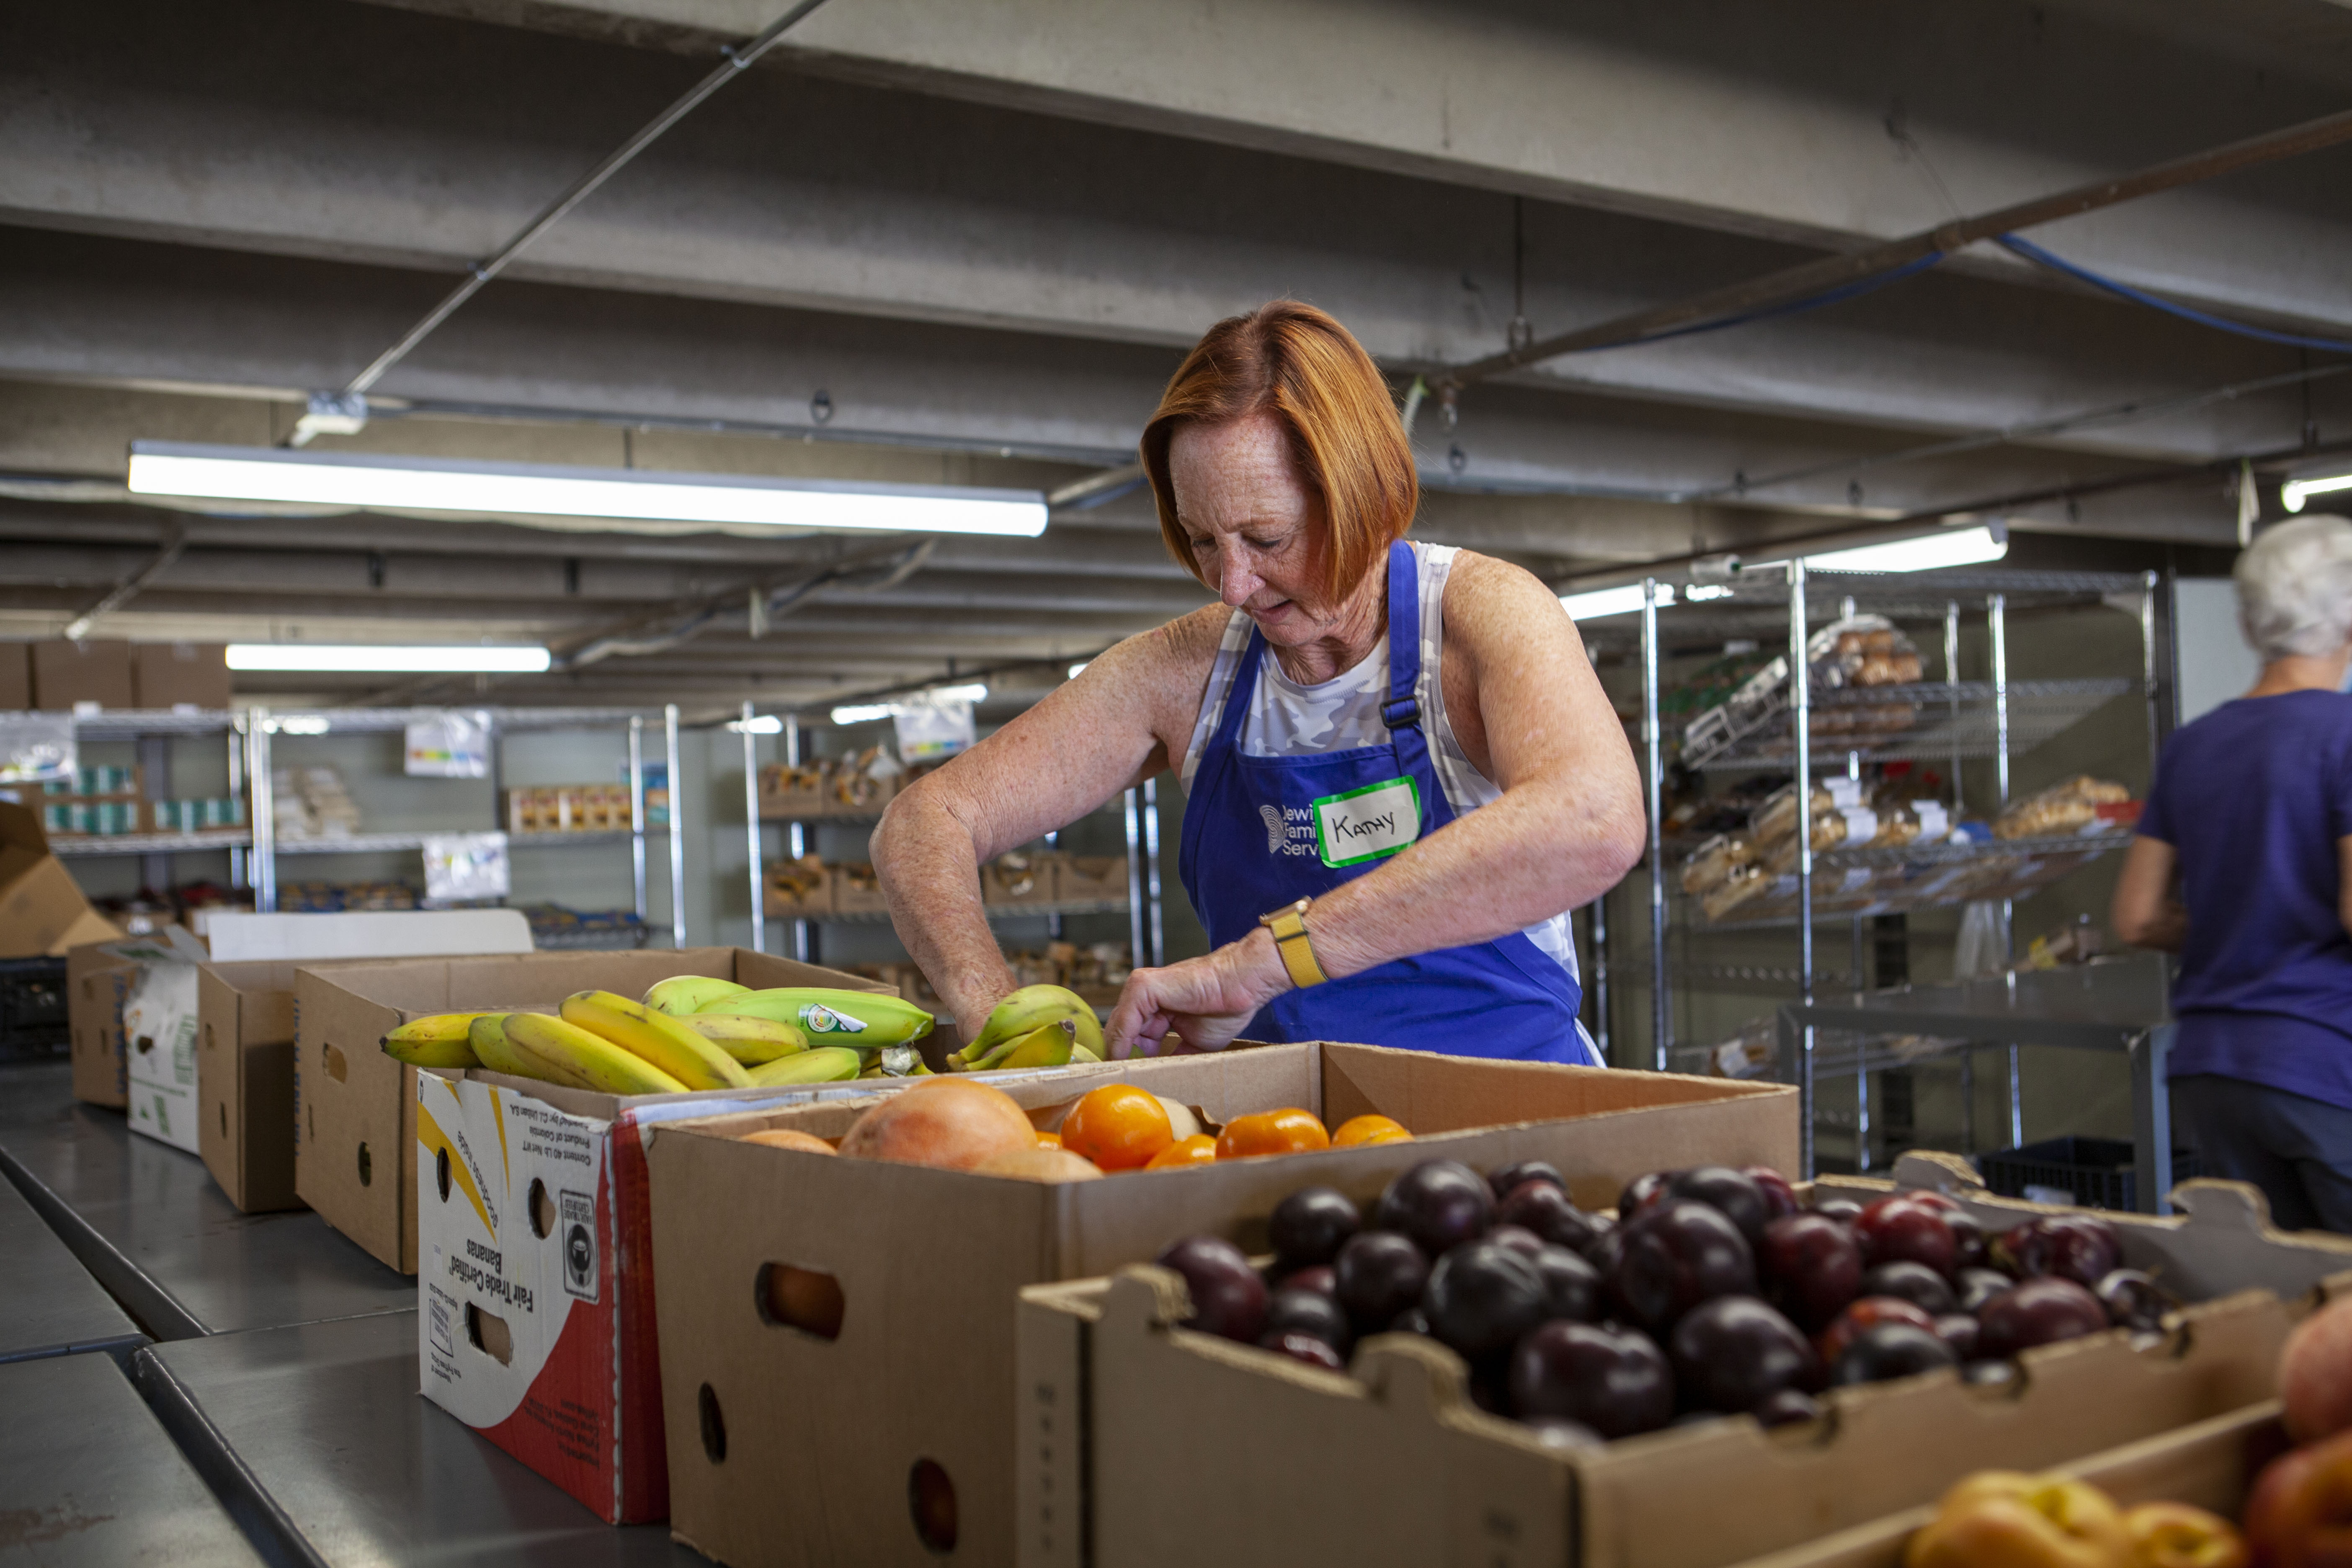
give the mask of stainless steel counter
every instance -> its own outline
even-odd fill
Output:
[[[126,1352],[145,1340],[138,1328],[59,1240],[50,1227],[12,1187],[0,1184],[0,1363],[87,1351]]]

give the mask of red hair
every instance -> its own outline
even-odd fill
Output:
[[[1346,328],[1326,311],[1282,299],[1216,323],[1203,335],[1173,375],[1139,444],[1141,462],[1155,496],[1164,542],[1171,554],[1207,586],[1178,515],[1168,456],[1175,428],[1188,422],[1221,424],[1263,413],[1272,414],[1285,430],[1294,459],[1321,503],[1327,531],[1325,603],[1339,603],[1384,558],[1388,545],[1406,533],[1416,512],[1419,496],[1416,467],[1389,388],[1370,356]]]

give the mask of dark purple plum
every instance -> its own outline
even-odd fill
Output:
[[[1933,1331],[1949,1345],[1962,1363],[1975,1360],[1980,1337],[1980,1325],[1971,1314],[1958,1311],[1936,1316]]]
[[[1885,1381],[1958,1364],[1958,1358],[1950,1346],[1931,1329],[1901,1322],[1881,1322],[1860,1331],[1847,1343],[1831,1372],[1831,1381],[1835,1386]]]
[[[1318,1265],[1300,1268],[1283,1275],[1273,1282],[1278,1287],[1311,1290],[1328,1296],[1336,1295],[1336,1274],[1329,1265]]]
[[[1185,1323],[1194,1329],[1245,1342],[1255,1342],[1261,1333],[1268,1297],[1264,1281],[1238,1247],[1220,1237],[1192,1237],[1173,1243],[1154,1260],[1161,1267],[1172,1269],[1185,1279],[1194,1311]]]
[[[1818,1418],[1821,1412],[1819,1405],[1811,1396],[1797,1389],[1786,1388],[1769,1395],[1750,1412],[1767,1428]]]
[[[1556,1417],[1580,1423],[1607,1439],[1664,1427],[1675,1414],[1673,1375],[1665,1356],[1655,1342],[1637,1331],[1569,1321],[1550,1321],[1538,1327],[1522,1339],[1511,1353],[1507,1381],[1511,1409],[1521,1418]]]
[[[1421,1305],[1433,1336],[1474,1363],[1502,1353],[1545,1318],[1545,1283],[1531,1258],[1509,1247],[1488,1239],[1465,1243],[1442,1257],[1429,1273]]]
[[[1347,1368],[1346,1362],[1340,1351],[1318,1336],[1297,1331],[1280,1332],[1268,1331],[1258,1342],[1262,1348],[1276,1352],[1296,1360],[1333,1372],[1345,1373]]]
[[[1307,1186],[1289,1194],[1276,1205],[1269,1219],[1269,1242],[1285,1269],[1330,1264],[1345,1242],[1361,1228],[1361,1217],[1356,1205],[1340,1192],[1327,1186]]]
[[[1833,1197],[1816,1199],[1809,1211],[1850,1226],[1858,1219],[1863,1211],[1861,1205],[1851,1199]]]
[[[1393,1179],[1381,1195],[1375,1215],[1375,1228],[1402,1233],[1433,1259],[1484,1233],[1491,1222],[1494,1200],[1486,1180],[1465,1164],[1450,1160],[1432,1160],[1411,1166]]]
[[[1852,1303],[1815,1339],[1816,1348],[1824,1365],[1835,1365],[1853,1339],[1874,1326],[1892,1322],[1902,1323],[1932,1332],[1935,1318],[1909,1301],[1891,1297],[1862,1297]]]
[[[1619,1201],[1617,1213],[1620,1222],[1627,1221],[1664,1199],[1667,1187],[1679,1172],[1652,1172],[1636,1178],[1623,1189]]]
[[[1430,1270],[1426,1258],[1408,1238],[1392,1231],[1360,1232],[1343,1245],[1333,1265],[1336,1298],[1359,1335],[1386,1330],[1400,1313],[1417,1306]]]
[[[1430,1326],[1425,1315],[1416,1305],[1401,1313],[1388,1324],[1385,1332],[1408,1333],[1426,1338],[1432,1337]]]
[[[1923,1264],[1906,1260],[1882,1263],[1869,1269],[1862,1278],[1858,1293],[1863,1296],[1886,1296],[1910,1300],[1934,1317],[1958,1310],[1953,1289],[1944,1276]]]
[[[1756,1184],[1766,1201],[1768,1220],[1798,1213],[1801,1205],[1791,1184],[1784,1175],[1770,1166],[1755,1165],[1742,1168],[1742,1173]]]
[[[2007,1360],[2030,1348],[2105,1331],[2110,1327],[2106,1308],[2092,1291],[2072,1279],[2047,1276],[2026,1279],[1986,1301],[1977,1314],[1980,1328],[1977,1354],[1983,1359]]]
[[[1584,1253],[1604,1229],[1603,1217],[1588,1215],[1576,1206],[1562,1188],[1538,1181],[1528,1181],[1515,1189],[1497,1205],[1494,1217],[1496,1226],[1509,1225],[1525,1228],[1548,1242]]]
[[[1738,1170],[1718,1166],[1702,1166],[1678,1173],[1666,1186],[1671,1197],[1708,1204],[1730,1219],[1752,1249],[1760,1240],[1771,1210],[1764,1194],[1754,1180]]]
[[[2037,1217],[2001,1234],[1991,1244],[1996,1265],[2023,1279],[2047,1276],[2068,1279],[2089,1289],[2121,1264],[2120,1238],[2113,1225],[2088,1215],[2058,1215]]]
[[[1295,1287],[1285,1287],[1275,1291],[1268,1301],[1260,1338],[1280,1333],[1307,1333],[1324,1340],[1344,1357],[1352,1343],[1353,1332],[1348,1316],[1330,1295]]]
[[[1958,1310],[1973,1313],[1979,1311],[1986,1300],[2011,1288],[2016,1281],[2007,1275],[1989,1268],[1962,1268],[1956,1281]]]
[[[1519,1186],[1529,1182],[1540,1182],[1565,1192],[1566,1184],[1562,1174],[1552,1163],[1541,1160],[1523,1160],[1501,1166],[1490,1173],[1488,1179],[1492,1193],[1498,1201],[1506,1198]]]
[[[1602,1287],[1600,1273],[1580,1255],[1565,1247],[1546,1245],[1530,1258],[1544,1284],[1544,1316],[1549,1319],[1568,1319],[1591,1321],[1600,1317]]]
[[[1668,1348],[1682,1403],[1729,1414],[1749,1411],[1780,1389],[1819,1387],[1821,1368],[1813,1348],[1793,1323],[1762,1300],[1748,1296],[1723,1296],[1703,1303],[1683,1316],[1673,1329]]]
[[[1484,1238],[1530,1256],[1547,1245],[1536,1233],[1522,1226],[1497,1224],[1488,1231]]]
[[[1758,1260],[1766,1295],[1788,1317],[1815,1332],[1832,1320],[1859,1292],[1864,1268],[1860,1244],[1852,1228],[1819,1214],[1798,1213],[1776,1218],[1767,1225]]]
[[[1945,1210],[1916,1194],[1898,1194],[1870,1203],[1854,1222],[1867,1264],[1872,1266],[1898,1261],[1918,1262],[1948,1279],[1956,1264],[1957,1244]]]
[[[1756,1293],[1757,1282],[1752,1253],[1732,1220],[1712,1205],[1685,1200],[1669,1200],[1624,1226],[1622,1253],[1606,1279],[1609,1300],[1617,1316],[1662,1337],[1685,1312],[1717,1296]]]
[[[1981,1222],[1964,1212],[1947,1214],[1946,1220],[1955,1237],[1955,1274],[1988,1266],[1990,1235]]]
[[[2175,1304],[2148,1274],[2137,1269],[2117,1268],[2104,1277],[2093,1290],[2106,1309],[2111,1323],[2142,1332],[2159,1331],[2165,1314]]]

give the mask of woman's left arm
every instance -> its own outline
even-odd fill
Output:
[[[1581,638],[1554,594],[1522,568],[1465,552],[1455,561],[1445,593],[1445,644],[1465,658],[1475,715],[1454,710],[1455,734],[1475,755],[1481,736],[1500,798],[1416,842],[1373,871],[1316,899],[1306,917],[1316,957],[1333,980],[1408,955],[1491,940],[1587,903],[1619,881],[1643,851],[1645,828],[1640,777],[1621,724],[1585,658]],[[1134,974],[1111,1020],[1109,1040],[1117,1053],[1172,1030],[1195,1048],[1221,1048],[1265,1002],[1291,985],[1270,936],[1263,930],[1202,958]]]

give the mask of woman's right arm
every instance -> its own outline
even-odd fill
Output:
[[[2118,938],[2130,945],[2175,952],[2181,950],[2188,931],[2188,912],[2171,893],[2178,858],[2174,846],[2161,839],[2137,836],[2130,847],[2111,902],[2110,921]]]
[[[900,939],[968,1036],[976,1032],[994,1005],[1015,987],[982,907],[980,864],[1075,820],[1180,757],[1190,735],[1229,612],[1213,605],[1117,645],[1089,663],[1081,674],[975,746],[895,796],[872,837],[870,850]]]

